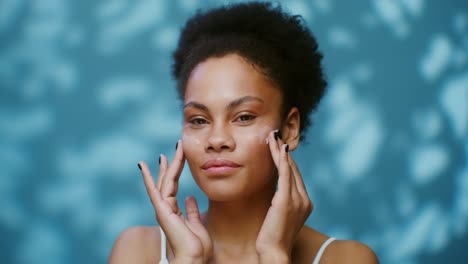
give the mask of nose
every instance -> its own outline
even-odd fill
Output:
[[[233,151],[235,148],[235,142],[227,125],[222,124],[218,124],[218,125],[213,126],[210,131],[210,134],[207,141],[206,151],[208,152],[212,152]]]

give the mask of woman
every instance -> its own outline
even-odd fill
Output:
[[[279,7],[264,3],[251,2],[223,7],[197,14],[189,20],[182,31],[177,49],[174,54],[173,74],[178,83],[178,92],[184,104],[182,139],[177,142],[175,155],[170,164],[164,154],[159,157],[160,166],[156,184],[146,162],[139,163],[146,187],[161,227],[135,227],[127,229],[117,239],[110,257],[109,263],[230,263],[334,263],[379,263],[371,248],[358,242],[335,240],[304,224],[313,207],[303,183],[302,177],[290,152],[296,149],[310,123],[308,116],[317,107],[326,87],[321,65],[322,55],[318,52],[315,39],[299,17],[286,14]],[[183,216],[176,199],[179,178],[186,159],[195,180],[209,199],[208,211],[201,215],[194,197],[185,199],[186,217]]]

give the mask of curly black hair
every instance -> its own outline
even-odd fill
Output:
[[[313,35],[306,25],[302,17],[298,15],[290,15],[282,10],[280,6],[265,2],[247,2],[228,5],[209,10],[205,12],[198,10],[196,14],[188,20],[182,30],[177,47],[173,54],[174,61],[172,71],[173,77],[176,78],[179,97],[183,100],[188,79],[192,70],[200,63],[211,57],[220,57],[234,53],[239,55],[255,66],[282,91],[283,98],[282,113],[284,118],[292,107],[297,107],[300,113],[300,140],[304,139],[306,130],[311,124],[310,115],[317,107],[325,91],[327,85],[321,65],[322,55],[318,50],[318,45]]]

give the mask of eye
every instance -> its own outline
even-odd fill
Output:
[[[186,121],[185,121],[188,126],[192,128],[202,128],[206,126],[209,122],[207,119],[201,116],[194,116],[186,119]]]
[[[241,122],[247,122],[252,120],[256,118],[256,116],[248,114],[242,114],[244,115],[240,115],[237,119]]]
[[[205,119],[201,118],[194,118],[190,120],[190,123],[196,125],[200,125],[207,124],[207,121]]]

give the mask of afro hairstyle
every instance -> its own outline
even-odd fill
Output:
[[[200,63],[212,57],[222,57],[229,54],[236,54],[244,58],[258,69],[269,80],[279,88],[283,96],[283,103],[281,111],[284,119],[292,107],[297,107],[300,114],[300,140],[304,139],[307,128],[311,125],[310,115],[317,107],[324,94],[327,85],[321,65],[322,55],[318,50],[318,45],[312,33],[307,27],[301,16],[297,15],[290,15],[282,10],[280,6],[265,2],[246,2],[222,6],[204,12],[200,10],[188,20],[182,29],[177,47],[173,54],[172,74],[177,83],[179,97],[183,100],[187,83],[193,69]]]

